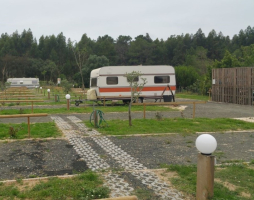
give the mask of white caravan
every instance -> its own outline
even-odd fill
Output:
[[[130,101],[131,94],[130,90],[130,85],[126,77],[126,73],[130,73],[134,71],[141,73],[141,78],[145,78],[147,82],[144,86],[139,96],[139,98],[143,103],[143,99],[156,99],[154,100],[162,99],[164,97],[164,101],[171,101],[174,97],[176,88],[175,71],[173,67],[167,65],[163,65],[143,66],[140,65],[136,66],[107,66],[92,70],[90,76],[90,88],[87,92],[87,99],[90,100],[100,101],[109,100],[123,100],[124,104]],[[142,83],[142,80],[139,78],[138,82]],[[168,100],[165,100],[166,96]]]
[[[36,86],[39,87],[39,78],[9,78],[8,77],[7,82],[10,82],[11,83],[10,87],[20,87],[35,88]]]

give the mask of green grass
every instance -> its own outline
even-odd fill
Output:
[[[37,184],[31,188],[25,187],[24,186],[25,190],[21,190],[17,187],[21,184],[25,184],[24,182],[20,182],[15,184],[10,185],[2,184],[0,186],[0,199],[60,199],[62,200],[67,199],[81,199],[88,200],[98,198],[107,198],[109,195],[109,189],[102,186],[102,181],[96,173],[88,171],[72,178],[61,179],[57,178],[51,178],[46,182],[41,182]]]
[[[92,107],[83,107],[85,106],[81,104],[79,107],[71,107],[68,111],[66,107],[50,109],[47,108],[43,109],[33,109],[33,113],[39,113],[58,114],[78,113],[90,113],[94,110],[93,109]],[[128,112],[128,107],[127,105],[125,106],[97,106],[93,107],[97,110],[100,110],[104,112],[104,113],[109,112]],[[32,113],[32,110],[30,109],[24,109],[20,108],[22,109],[22,113],[21,112],[20,110],[16,109],[1,110],[0,113],[2,115],[20,114],[27,114]],[[159,111],[157,112],[164,111],[172,111],[174,110],[168,107],[158,106],[146,106],[146,111]],[[132,106],[132,110],[133,112],[140,111],[140,112],[144,110],[143,106]]]
[[[254,129],[254,123],[251,123],[238,120],[223,118],[210,119],[206,118],[197,118],[193,119],[177,118],[172,119],[170,118],[166,118],[162,120],[150,119],[132,119],[132,125],[130,128],[128,120],[113,120],[107,121],[108,125],[101,128],[99,128],[99,132],[108,135],[119,135],[138,134],[161,133],[176,133],[189,134],[199,132],[220,132],[234,130],[249,130]],[[89,128],[93,128],[89,121],[84,122]],[[125,118],[128,118],[127,114]]]
[[[206,101],[210,100],[209,99],[209,96],[200,95],[191,93],[176,93],[176,98],[179,98],[192,99]]]
[[[216,177],[225,182],[225,181],[229,182],[234,185],[237,186],[237,190],[236,191],[240,193],[241,192],[245,192],[250,193],[254,198],[253,182],[254,184],[254,169],[252,169],[248,168],[247,164],[241,163],[239,164],[235,164],[224,166],[223,165],[223,169],[216,172]]]
[[[238,167],[234,166],[228,166],[224,168],[226,169],[220,170],[215,170],[215,178],[220,178],[218,179],[224,180],[239,187],[239,189],[232,191],[225,187],[221,184],[215,182],[214,187],[214,196],[211,200],[245,200],[249,199],[241,196],[241,191],[244,191],[248,193],[253,195],[253,187],[254,175],[253,177],[254,170],[249,169],[245,166],[239,165]],[[179,190],[190,196],[195,197],[196,193],[196,187],[197,169],[196,165],[191,165],[187,166],[181,165],[163,165],[160,167],[168,168],[168,171],[172,171],[177,172],[178,176],[170,179],[171,183]]]
[[[56,137],[61,136],[61,134],[57,128],[54,122],[49,122],[47,123],[40,123],[30,124],[30,130],[31,138],[41,138]],[[9,135],[10,129],[10,127],[14,127],[12,128],[17,129],[19,130],[16,132],[16,137],[11,137],[14,139],[21,139],[28,138],[28,128],[26,123],[18,124],[6,124],[0,123],[0,139],[6,139],[10,138],[10,133]]]

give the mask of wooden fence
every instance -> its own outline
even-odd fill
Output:
[[[11,103],[19,103],[23,102],[27,103],[31,103],[32,114],[33,112],[33,103],[36,102],[44,102],[44,100],[0,100],[0,103],[8,103],[6,102]]]
[[[132,103],[133,106],[138,105],[143,105],[144,109],[143,110],[143,117],[145,120],[146,116],[146,106],[159,105],[182,105],[193,104],[193,120],[195,117],[195,112],[196,104],[204,104],[208,102],[204,101],[191,101],[189,102],[166,102],[150,103]]]
[[[254,95],[254,67],[244,67],[240,68],[226,68],[212,69],[212,101],[238,104],[247,105],[252,105],[253,103]]]
[[[0,118],[16,118],[27,117],[28,131],[28,136],[30,139],[30,117],[44,117],[48,115],[47,113],[40,113],[36,114],[25,114],[9,115],[0,115]]]

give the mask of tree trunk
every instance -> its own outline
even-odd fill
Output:
[[[131,111],[131,101],[129,104],[129,112],[128,110],[129,118],[129,126],[132,126]]]
[[[82,80],[82,90],[84,90],[85,86],[84,85],[84,81],[82,71],[80,67],[80,71]]]

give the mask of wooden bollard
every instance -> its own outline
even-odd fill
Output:
[[[100,200],[139,200],[138,199],[136,196],[126,196],[124,197],[120,197],[112,198],[100,199]],[[98,198],[94,200],[99,200]]]
[[[202,155],[201,153],[198,154],[197,173],[197,178],[196,195],[196,199],[201,200],[206,200],[212,198],[214,194],[214,167],[215,157],[213,156]]]
[[[94,125],[97,129],[98,122],[98,118],[97,111],[96,110],[92,111],[94,112]]]

